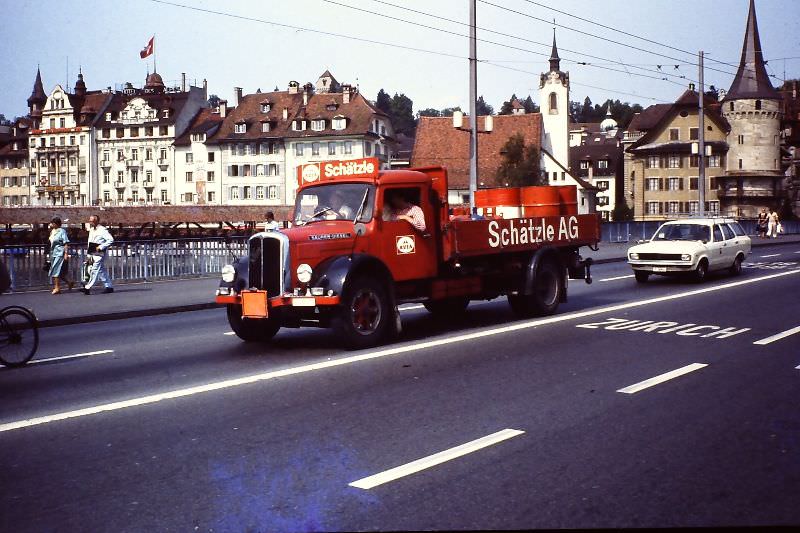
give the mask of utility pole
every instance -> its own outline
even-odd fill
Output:
[[[701,216],[705,216],[705,146],[704,133],[705,129],[704,118],[704,68],[703,64],[704,58],[704,51],[699,51],[699,86],[698,90],[699,102],[698,153],[699,176],[698,179],[699,203],[698,209]]]
[[[470,211],[473,215],[477,213],[475,202],[475,194],[477,187],[478,159],[477,105],[476,107],[477,91],[477,74],[476,39],[476,0],[468,0],[470,5],[470,49],[469,54],[470,76],[470,84],[469,95],[470,101],[469,108],[470,130],[470,160],[469,164],[470,176],[469,192],[470,200]]]

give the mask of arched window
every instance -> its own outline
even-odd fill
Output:
[[[755,109],[757,110],[761,110],[762,106],[762,104],[761,100],[756,100],[755,103]]]
[[[557,101],[557,95],[555,92],[551,92],[549,98],[549,112],[552,114],[557,114],[558,112]]]

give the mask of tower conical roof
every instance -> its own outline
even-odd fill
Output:
[[[725,98],[726,100],[743,99],[780,99],[780,96],[771,84],[765,67],[758,29],[754,1],[750,0],[749,10],[744,41],[740,63],[736,76]]]
[[[556,42],[555,31],[554,29],[552,50],[551,51],[551,55],[549,59],[550,65],[550,71],[556,72],[560,72],[560,58],[558,54]]]
[[[79,72],[76,83],[74,89],[74,94],[79,97],[85,96],[86,92],[86,85],[82,74],[82,70],[79,70]]]
[[[37,73],[35,81],[32,92],[30,96],[27,101],[30,108],[35,103],[40,103],[40,108],[47,102],[47,97],[44,91],[40,71],[40,70],[37,66]]]

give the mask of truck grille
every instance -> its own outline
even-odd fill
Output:
[[[255,237],[250,240],[249,249],[249,287],[268,291],[268,295],[272,296],[281,294],[282,280],[283,276],[281,246],[281,241],[274,238],[267,238]]]
[[[681,254],[652,253],[639,253],[639,260],[654,260],[677,261],[681,261]]]

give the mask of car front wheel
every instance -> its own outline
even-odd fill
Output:
[[[693,274],[694,281],[701,282],[705,280],[707,276],[708,272],[708,264],[705,260],[701,260],[695,270]]]
[[[638,283],[646,283],[648,280],[650,275],[649,272],[644,271],[640,270],[635,270],[634,273],[635,278]]]
[[[731,275],[736,276],[740,275],[742,271],[742,265],[743,259],[741,255],[737,255],[737,256],[729,270]]]

